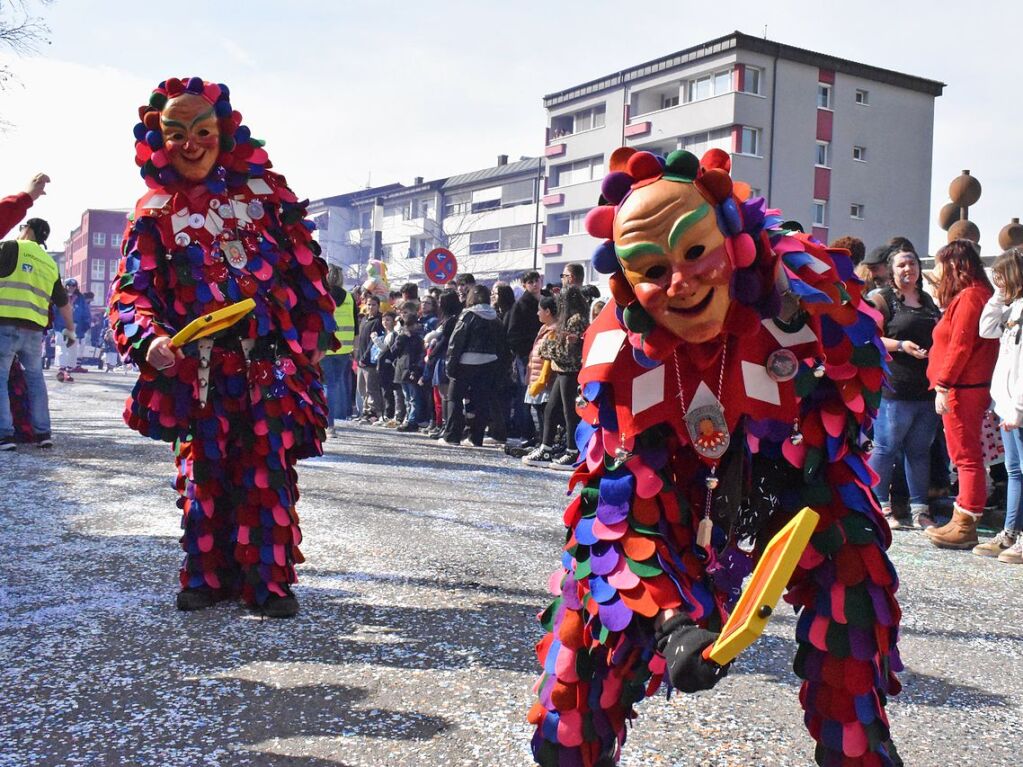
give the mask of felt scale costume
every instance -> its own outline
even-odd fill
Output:
[[[288,585],[296,581],[294,564],[301,561],[295,464],[298,459],[322,454],[326,408],[318,361],[323,351],[334,347],[333,302],[324,287],[326,268],[301,203],[280,175],[273,173],[265,151],[230,105],[227,87],[192,78],[162,82],[139,112],[141,121],[135,128],[136,161],[150,190],[138,201],[124,238],[123,255],[110,302],[110,318],[118,348],[140,366],[140,377],[126,405],[125,421],[140,434],[174,444],[185,556],[180,575],[182,594],[203,594],[198,603],[178,603],[181,610],[206,606],[216,599],[240,595],[245,602],[260,605],[292,596]],[[186,345],[175,363],[161,370],[146,360],[155,339],[170,336],[196,318],[247,297],[255,301],[254,311],[223,334]]]
[[[729,155],[713,149],[700,160],[683,150],[663,158],[623,147],[612,154],[600,204],[586,217],[589,234],[604,240],[594,255],[594,267],[609,275],[613,299],[586,334],[578,407],[583,418],[576,436],[582,460],[569,485],[580,490],[563,515],[567,530],[561,568],[550,577],[553,601],[540,618],[548,633],[536,648],[543,668],[530,714],[535,761],[546,767],[586,767],[616,764],[635,705],[665,683],[684,690],[706,689],[721,675],[702,662],[672,669],[664,648],[689,631],[702,637],[689,660],[719,632],[767,540],[806,505],[821,517],[784,596],[797,610],[795,671],[803,680],[800,698],[819,764],[828,767],[884,767],[901,764],[891,743],[884,703],[899,690],[897,575],[885,552],[892,539],[871,490],[867,432],[878,407],[886,360],[872,308],[863,303],[849,257],[783,225],[778,214],[729,177]]]

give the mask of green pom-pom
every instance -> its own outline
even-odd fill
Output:
[[[638,302],[634,302],[626,307],[623,313],[624,322],[626,327],[632,332],[644,335],[653,329],[655,323],[652,318]]]
[[[156,110],[162,110],[168,101],[167,96],[162,93],[156,92],[151,95],[148,104]]]
[[[223,134],[220,136],[219,143],[220,149],[225,152],[230,152],[236,147],[236,143],[233,137],[227,134]]]
[[[856,627],[873,628],[875,617],[871,598],[865,586],[858,585],[846,588],[845,595],[845,615],[849,624]]]
[[[699,169],[699,159],[693,154],[685,150],[675,150],[667,155],[664,177],[671,179],[692,182],[697,176]]]
[[[844,543],[842,533],[837,524],[832,524],[825,529],[814,534],[811,538],[811,546],[822,555],[826,557],[835,554]]]
[[[825,643],[829,653],[838,658],[845,658],[850,656],[851,650],[847,628],[833,620],[829,622],[826,634]]]
[[[663,571],[657,566],[651,563],[655,560],[641,563],[626,557],[628,567],[633,573],[642,578],[651,578],[661,574]]]
[[[851,544],[860,545],[866,545],[876,541],[876,532],[873,526],[867,517],[861,514],[849,514],[841,522],[845,531],[846,537]]]

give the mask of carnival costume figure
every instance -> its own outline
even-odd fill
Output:
[[[599,205],[587,216],[587,231],[604,241],[594,255],[594,268],[609,274],[613,299],[587,332],[577,405],[583,419],[576,435],[582,458],[569,486],[581,489],[563,515],[567,529],[561,567],[549,580],[554,600],[540,617],[548,633],[536,647],[543,672],[535,687],[538,699],[531,710],[534,759],[545,767],[587,767],[617,764],[637,703],[665,685],[687,693],[710,688],[728,671],[702,658],[702,652],[718,635],[768,540],[805,505],[821,516],[784,596],[798,614],[794,669],[803,680],[799,697],[820,765],[827,767],[888,767],[901,764],[892,744],[884,705],[899,689],[897,575],[885,552],[892,540],[871,489],[867,432],[878,408],[887,357],[877,335],[876,314],[866,305],[846,251],[828,250],[816,240],[781,223],[781,217],[730,177],[730,156],[713,149],[700,160],[684,150],[661,157],[623,147],[612,154]]]
[[[326,268],[304,207],[280,175],[271,172],[267,154],[231,106],[227,87],[194,78],[162,82],[139,112],[141,122],[135,127],[136,161],[150,190],[138,201],[124,237],[123,254],[110,303],[110,321],[120,353],[138,363],[141,375],[126,405],[125,420],[131,428],[148,437],[172,443],[178,472],[176,483],[182,515],[184,562],[180,572],[179,610],[201,609],[220,599],[237,597],[275,618],[293,615],[299,608],[289,586],[296,581],[294,564],[301,562],[295,462],[321,453],[327,410],[318,362],[326,350],[335,348],[333,303],[324,286]],[[220,335],[175,348],[169,338],[194,319],[248,297],[256,303],[253,312]]]

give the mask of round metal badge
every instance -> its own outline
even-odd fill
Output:
[[[249,217],[253,220],[257,220],[263,217],[265,212],[263,204],[257,200],[252,200],[247,205],[246,211]]]
[[[767,360],[766,365],[768,376],[773,380],[777,382],[783,382],[788,381],[794,378],[798,372],[799,362],[794,352],[788,349],[778,349],[770,354]]]

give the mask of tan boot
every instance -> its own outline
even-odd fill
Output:
[[[952,519],[949,524],[937,529],[931,528],[927,533],[931,543],[940,548],[959,549],[971,549],[978,544],[977,525],[979,516],[963,510],[955,506]]]

